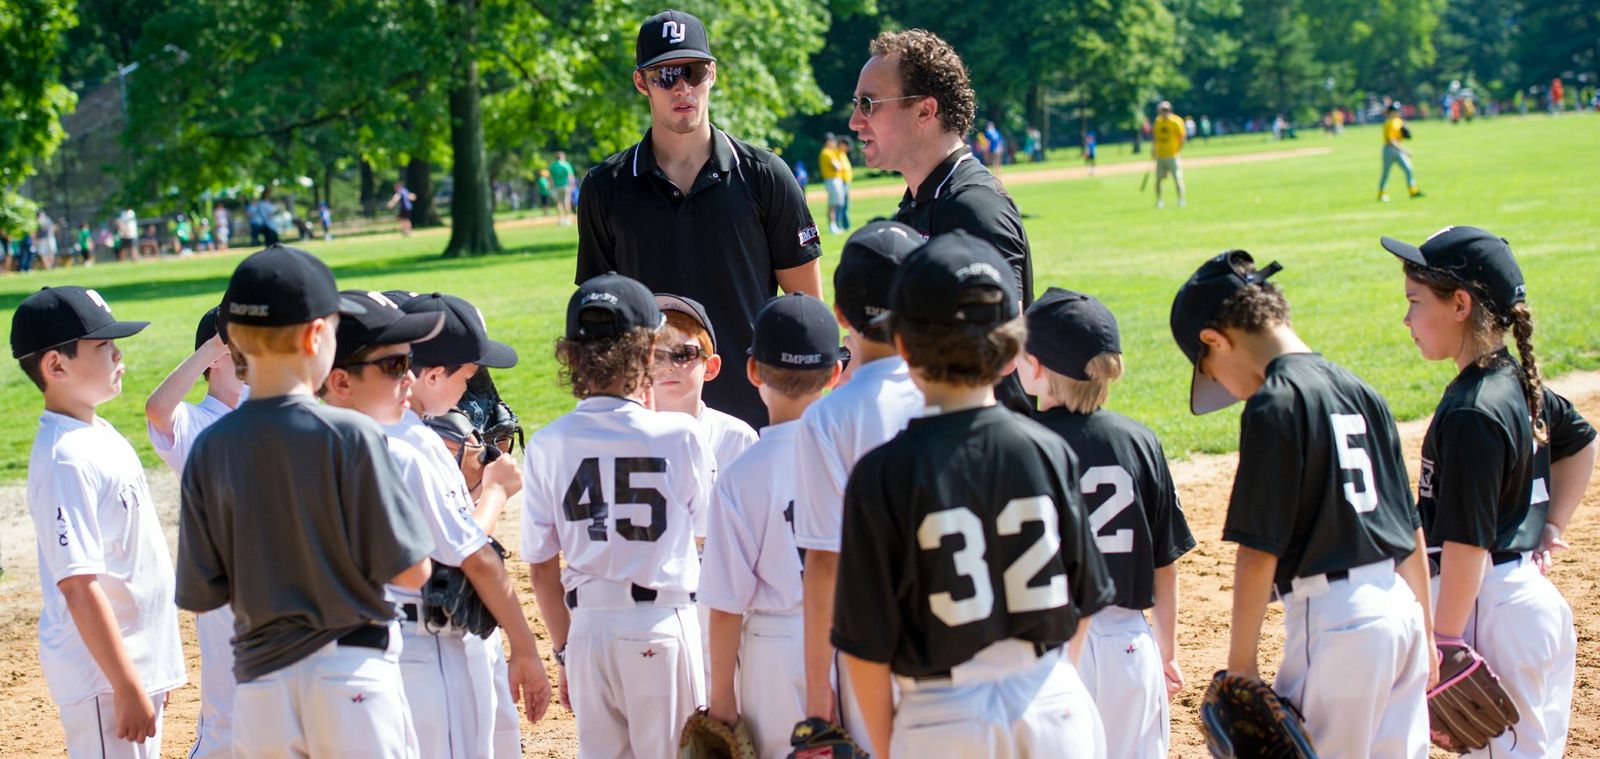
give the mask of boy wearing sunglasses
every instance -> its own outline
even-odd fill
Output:
[[[218,306],[204,312],[197,326],[194,352],[174,369],[146,401],[147,435],[157,455],[181,478],[188,453],[199,433],[239,405],[248,390],[236,372],[232,355],[218,329]],[[236,685],[232,671],[233,661],[230,640],[234,633],[234,616],[230,607],[226,605],[196,616],[196,633],[201,655],[201,707],[191,757],[230,756],[232,711]],[[184,397],[202,375],[207,381],[207,394],[197,405],[184,401]]]
[[[755,430],[741,419],[707,406],[701,398],[705,384],[720,375],[723,358],[717,353],[716,335],[702,305],[692,299],[666,293],[657,293],[654,300],[667,319],[654,349],[652,392],[654,407],[657,411],[675,411],[689,414],[698,420],[700,433],[713,450],[719,470],[725,467],[754,444],[758,438]]]

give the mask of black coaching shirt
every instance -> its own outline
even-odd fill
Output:
[[[903,432],[863,457],[851,472],[844,496],[844,522],[832,641],[839,650],[866,661],[887,662],[897,675],[941,676],[989,645],[1012,637],[1048,645],[1070,640],[1080,620],[1113,602],[1114,587],[1084,515],[1073,453],[1060,436],[998,405],[914,419]]]
[[[1446,389],[1424,438],[1418,498],[1428,546],[1438,547],[1447,541],[1475,546],[1495,552],[1530,551],[1538,547],[1549,509],[1548,481],[1551,462],[1576,454],[1596,438],[1596,431],[1565,398],[1544,387],[1544,416],[1549,434],[1549,445],[1535,445],[1529,420],[1530,414],[1519,378],[1520,366],[1504,349],[1495,355],[1490,366],[1468,365]]]
[[[1385,559],[1403,560],[1415,550],[1415,529],[1420,526],[1400,448],[1398,432],[1386,402],[1356,375],[1315,353],[1281,355],[1268,365],[1263,386],[1247,400],[1241,419],[1238,467],[1222,538],[1279,557],[1275,583],[1351,568]]]
[[[1161,443],[1150,429],[1131,419],[1104,409],[1085,415],[1057,407],[1037,414],[1035,420],[1063,437],[1077,456],[1079,484],[1096,544],[1103,555],[1116,588],[1115,606],[1140,610],[1154,607],[1154,571],[1170,565],[1197,545],[1184,516]]]
[[[688,190],[674,186],[652,156],[650,131],[639,144],[610,157],[592,169],[582,181],[578,211],[579,239],[575,283],[612,271],[637,279],[654,291],[687,296],[703,304],[718,339],[717,352],[725,358],[725,369],[703,389],[705,403],[760,428],[767,423],[767,411],[741,368],[752,337],[752,320],[762,305],[778,292],[776,271],[801,266],[821,256],[819,236],[797,181],[786,164],[772,153],[714,130],[712,155]]]

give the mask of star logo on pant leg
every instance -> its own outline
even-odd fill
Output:
[[[363,693],[358,693],[350,698],[350,701],[357,704],[364,703],[366,699]]]
[[[1130,643],[1125,653],[1132,654],[1136,652],[1136,646],[1134,643]]]
[[[641,657],[646,658],[653,658],[656,654],[653,648],[648,648],[641,652]]]

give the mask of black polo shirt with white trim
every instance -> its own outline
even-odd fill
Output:
[[[819,236],[800,187],[787,165],[772,153],[713,129],[713,152],[688,191],[674,185],[654,160],[649,131],[640,143],[601,162],[584,177],[579,196],[579,241],[575,283],[612,270],[634,278],[656,291],[692,297],[704,306],[718,339],[717,351],[725,360],[721,376],[705,385],[704,402],[759,428],[767,423],[767,411],[743,370],[755,314],[778,290],[776,271],[803,265],[821,256]]]

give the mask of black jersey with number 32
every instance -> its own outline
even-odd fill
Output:
[[[1079,620],[1111,603],[1115,591],[1082,507],[1072,451],[1059,436],[1030,420],[996,405],[917,419],[893,439],[864,456],[853,469],[845,491],[844,522],[832,641],[842,651],[863,660],[889,663],[894,673],[910,676],[941,675],[992,643],[1012,638],[1045,644],[1065,643],[1074,633]]]
[[[1468,365],[1446,389],[1424,439],[1418,498],[1428,544],[1437,547],[1446,541],[1466,544],[1497,552],[1534,550],[1539,544],[1549,508],[1548,480],[1551,462],[1572,455],[1594,441],[1596,433],[1566,399],[1544,388],[1544,416],[1549,432],[1549,446],[1535,446],[1516,361],[1504,349],[1494,356],[1489,367]]]
[[[1064,408],[1053,408],[1034,417],[1039,422],[1062,436],[1076,455],[1079,466],[1079,481],[1095,542],[1103,554],[1116,587],[1116,606],[1132,609],[1148,609],[1154,606],[1154,570],[1171,564],[1196,545],[1184,515],[1158,438],[1147,426],[1103,408],[1091,414],[1074,413]]]
[[[1415,550],[1415,529],[1420,526],[1401,452],[1398,433],[1388,406],[1374,390],[1352,373],[1312,352],[1279,356],[1268,365],[1262,387],[1248,399],[1240,421],[1239,463],[1224,529],[1223,539],[1279,557],[1275,583],[1331,572],[1389,559],[1402,560]]]

